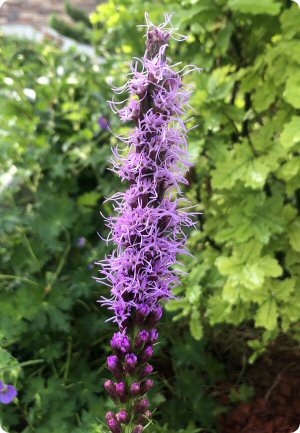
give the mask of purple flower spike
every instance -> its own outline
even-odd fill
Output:
[[[7,404],[11,403],[16,397],[17,396],[17,392],[16,388],[12,385],[6,384],[2,381],[0,381],[0,403]]]
[[[186,174],[191,165],[188,160],[187,127],[181,116],[187,113],[190,92],[184,86],[181,73],[174,70],[166,54],[169,41],[175,31],[170,22],[171,16],[165,14],[165,22],[158,26],[153,25],[146,16],[147,30],[146,51],[142,59],[133,58],[128,82],[120,89],[114,89],[117,94],[128,91],[129,95],[126,103],[111,101],[110,105],[114,113],[118,114],[122,122],[130,121],[133,126],[127,138],[121,139],[129,149],[114,149],[113,171],[128,185],[127,191],[116,193],[111,199],[116,215],[107,218],[107,226],[116,249],[100,263],[102,277],[111,288],[111,295],[107,298],[102,297],[100,303],[108,308],[112,314],[111,319],[118,325],[119,331],[115,333],[111,341],[114,356],[108,358],[108,367],[120,383],[105,383],[106,388],[115,401],[126,404],[125,409],[109,420],[112,433],[119,433],[120,423],[125,424],[129,418],[130,433],[143,433],[143,425],[150,416],[149,403],[144,396],[153,386],[153,381],[147,377],[154,371],[148,361],[153,355],[153,345],[158,339],[157,325],[163,314],[162,303],[173,297],[172,290],[180,283],[180,274],[175,265],[179,254],[187,254],[185,228],[195,226],[193,215],[187,212],[186,200],[182,197],[181,186],[187,185]],[[103,129],[104,122],[101,117],[98,122]],[[122,433],[129,428],[121,426]],[[119,380],[117,374],[123,374]]]

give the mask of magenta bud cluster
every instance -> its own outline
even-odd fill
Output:
[[[147,36],[146,51],[143,59],[134,59],[131,64],[131,77],[122,89],[114,89],[116,93],[129,92],[129,97],[125,106],[120,107],[119,103],[111,101],[111,106],[124,122],[130,121],[134,125],[127,138],[120,138],[130,148],[125,152],[114,149],[113,170],[129,185],[127,191],[115,194],[112,198],[116,215],[107,218],[107,225],[111,232],[110,236],[116,246],[114,252],[100,263],[103,279],[111,288],[111,297],[99,300],[112,311],[112,320],[118,324],[119,331],[114,334],[110,344],[115,354],[108,357],[107,367],[115,377],[115,381],[107,380],[104,385],[110,396],[122,409],[116,414],[108,412],[106,420],[111,433],[141,433],[151,417],[148,399],[144,396],[154,385],[151,375],[154,369],[150,363],[158,337],[156,326],[162,317],[163,311],[161,302],[172,298],[172,289],[179,284],[179,271],[174,270],[178,254],[187,254],[184,227],[194,227],[194,219],[187,209],[180,188],[180,184],[188,184],[185,174],[189,166],[185,122],[180,118],[186,111],[190,94],[183,85],[181,73],[174,70],[166,56],[169,41],[174,31],[170,23],[170,16],[166,15],[164,24],[155,27],[147,18]]]

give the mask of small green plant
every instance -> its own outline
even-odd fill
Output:
[[[252,385],[242,384],[240,386],[231,388],[229,395],[229,398],[232,403],[247,402],[251,400],[255,394],[255,391]]]

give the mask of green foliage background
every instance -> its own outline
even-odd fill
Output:
[[[116,138],[98,126],[99,115],[110,117],[107,101],[111,96],[109,81],[122,85],[131,56],[142,55],[144,48],[143,27],[145,10],[156,24],[162,21],[163,12],[175,12],[172,24],[189,37],[185,43],[171,43],[170,57],[175,61],[202,67],[203,73],[186,75],[186,81],[194,87],[191,103],[193,107],[190,136],[190,151],[196,166],[187,174],[191,184],[185,193],[203,214],[199,219],[199,229],[190,233],[189,247],[196,259],[184,262],[189,273],[175,294],[179,297],[166,306],[167,311],[160,330],[162,337],[156,353],[157,383],[152,399],[159,425],[149,426],[148,431],[197,433],[202,428],[217,430],[215,418],[222,410],[211,396],[214,384],[227,373],[213,348],[229,334],[229,350],[236,351],[236,344],[242,347],[240,354],[253,362],[280,333],[299,343],[300,270],[300,92],[300,10],[292,1],[260,0],[178,0],[142,2],[126,0],[102,3],[90,17],[94,29],[87,32],[101,60],[73,52],[63,53],[51,43],[40,45],[0,38],[0,66],[1,206],[0,247],[1,255],[0,376],[19,387],[19,398],[16,404],[0,408],[0,422],[12,433],[84,432],[99,433],[106,431],[102,424],[105,411],[112,406],[101,388],[106,374],[105,359],[114,327],[106,322],[106,311],[97,307],[96,300],[106,291],[91,278],[98,273],[92,262],[103,257],[111,249],[95,234],[106,232],[99,211],[108,215],[111,211],[104,199],[122,187],[107,169]],[[126,133],[126,128],[112,117],[112,128],[119,133]],[[80,248],[77,240],[86,237],[86,244]]]

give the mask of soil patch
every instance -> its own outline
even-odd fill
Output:
[[[258,360],[255,365],[249,368],[246,374],[247,383],[251,384],[255,389],[255,398],[250,402],[242,402],[233,407],[230,405],[229,396],[229,391],[233,384],[221,384],[222,403],[227,404],[231,407],[227,413],[222,415],[219,420],[219,433],[291,433],[296,431],[300,424],[300,350],[278,345],[270,350],[267,355]]]

